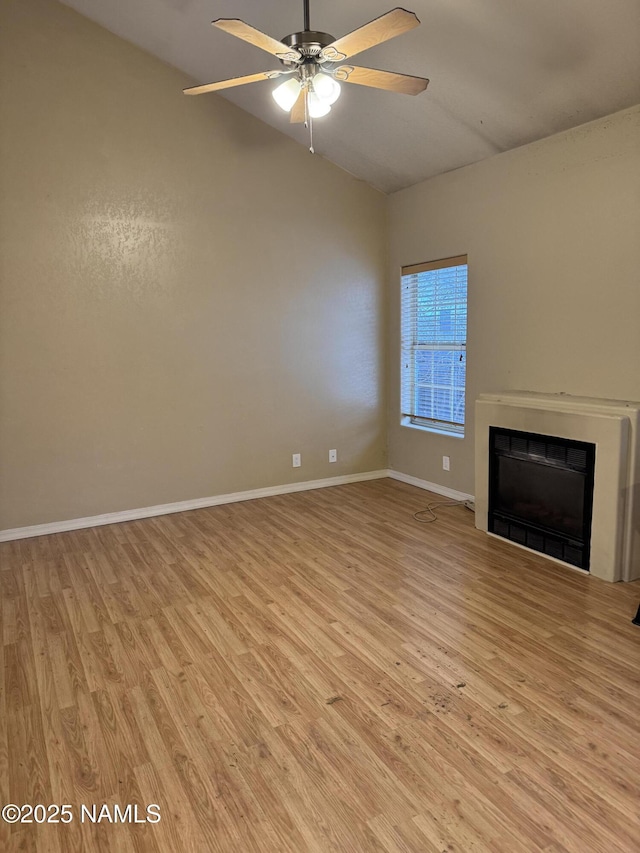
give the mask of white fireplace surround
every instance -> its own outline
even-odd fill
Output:
[[[640,579],[640,402],[577,397],[562,394],[511,391],[481,394],[476,403],[475,476],[476,528],[488,530],[489,453],[489,428],[493,426],[592,443],[596,445],[590,564],[590,575],[609,581],[627,581]]]

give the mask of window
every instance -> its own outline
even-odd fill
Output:
[[[414,425],[459,436],[464,435],[465,407],[467,300],[467,257],[465,255],[402,268],[401,282],[402,296],[401,322],[402,326],[401,399],[402,422],[407,425]]]

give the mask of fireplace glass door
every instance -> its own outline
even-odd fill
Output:
[[[588,571],[595,460],[595,445],[561,438],[492,427],[490,431],[489,531],[584,569]]]

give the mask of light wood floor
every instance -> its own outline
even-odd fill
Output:
[[[75,820],[69,825],[0,826],[0,851],[292,851],[362,851],[490,853],[636,853],[640,848],[640,629],[630,623],[640,599],[640,584],[610,585],[558,566],[474,530],[472,513],[462,507],[442,508],[436,524],[420,525],[411,516],[434,496],[397,482],[384,479],[0,545],[3,649],[0,658],[0,803],[72,804]],[[81,804],[160,804],[161,822],[155,825],[80,824]]]

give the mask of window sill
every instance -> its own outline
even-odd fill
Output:
[[[420,425],[413,423],[407,418],[401,420],[401,426],[419,431],[448,437],[458,439],[464,439],[464,433],[451,431],[444,428],[439,428],[435,426]]]

